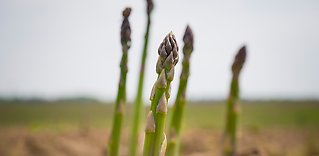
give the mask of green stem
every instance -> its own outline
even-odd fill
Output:
[[[172,113],[173,112],[171,121],[169,129],[167,153],[165,154],[168,156],[175,156],[179,155],[180,139],[182,123],[183,116],[184,112],[184,108],[186,103],[186,90],[188,81],[189,73],[189,69],[190,55],[192,51],[192,50],[185,48],[184,49],[184,56],[182,64],[183,65],[182,70],[180,77],[178,92],[177,94],[175,103],[172,109]]]
[[[235,155],[236,150],[237,134],[237,123],[239,112],[239,106],[238,101],[239,91],[238,80],[237,78],[233,78],[231,84],[230,95],[227,101],[227,109],[226,124],[224,140],[225,143],[224,148],[224,156],[231,156]]]
[[[144,153],[148,153],[150,154],[147,156],[155,156],[159,155],[164,135],[165,123],[166,116],[167,110],[167,103],[168,99],[166,95],[169,85],[165,82],[165,86],[161,86],[159,85],[159,81],[165,79],[164,81],[167,81],[166,80],[165,76],[163,77],[165,74],[165,71],[163,70],[159,77],[157,81],[154,85],[155,85],[155,90],[154,97],[151,97],[151,106],[150,110],[153,112],[157,112],[154,114],[155,126],[155,132],[156,133],[147,135],[147,132],[144,140],[148,140],[149,145],[145,146],[145,143],[144,145]],[[148,151],[146,152],[145,151],[146,149]]]
[[[165,123],[167,114],[162,112],[157,112],[156,115],[156,122],[155,122],[156,124],[155,139],[154,155],[156,156],[160,154],[163,141],[164,141],[164,137]]]
[[[145,132],[145,136],[144,147],[143,156],[151,156],[153,151],[152,146],[152,141],[155,135],[155,125],[154,116],[152,112],[153,111],[149,111],[149,112],[147,116]]]
[[[143,101],[142,103],[143,92],[145,67],[147,54],[148,45],[149,37],[150,22],[150,18],[148,15],[148,18],[145,36],[144,37],[144,45],[142,57],[141,61],[141,65],[139,74],[138,89],[135,102],[134,104],[133,123],[131,131],[130,146],[129,151],[129,155],[132,156],[136,156],[138,147],[138,134],[140,127],[141,119],[143,114]]]
[[[172,109],[173,115],[172,113],[172,118],[170,126],[169,133],[168,138],[169,136],[167,151],[166,155],[169,156],[174,156],[178,155],[179,151],[180,141],[180,135],[182,119],[184,111],[185,101],[186,100],[182,99],[178,98],[180,99],[176,99],[176,102]]]
[[[143,156],[152,156],[153,150],[153,146],[152,148],[153,143],[152,143],[155,137],[155,132],[146,132],[145,135],[144,145]]]
[[[164,139],[166,117],[167,115],[167,105],[169,97],[168,93],[169,95],[170,82],[168,82],[166,88],[164,88],[164,92],[162,94],[156,107],[155,122],[155,128],[156,126],[155,135],[154,150],[154,154],[155,156],[160,155],[161,152],[165,153],[166,152],[161,149],[163,147],[167,148],[164,146],[162,146]]]
[[[151,145],[151,152],[152,154],[150,155],[154,156],[155,155],[156,137],[158,128],[157,123],[158,119],[157,118],[157,111],[156,108],[159,102],[162,95],[164,94],[165,90],[161,88],[157,88],[155,92],[155,94],[154,98],[151,103],[151,110],[152,112],[156,112],[154,115],[155,125],[155,133],[152,135],[150,135],[151,139],[150,143]]]
[[[128,47],[124,45],[123,49],[123,53],[120,65],[121,70],[119,86],[118,87],[118,91],[114,112],[113,121],[113,125],[111,134],[108,147],[109,152],[108,156],[118,156],[119,147],[120,143],[120,137],[121,133],[123,116],[124,112],[124,107],[126,100],[126,77],[128,69],[127,68],[127,57]]]

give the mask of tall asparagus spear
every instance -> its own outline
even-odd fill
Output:
[[[173,106],[172,110],[173,114],[172,113],[172,118],[169,129],[168,140],[168,148],[166,154],[168,156],[177,156],[179,151],[180,138],[180,134],[185,103],[186,103],[186,91],[189,74],[190,59],[193,49],[193,33],[190,27],[188,26],[187,26],[183,39],[184,43],[183,52],[184,55],[182,63],[182,73],[181,71],[179,86],[177,94],[175,103]]]
[[[144,113],[143,112],[143,104],[142,100],[143,94],[143,89],[144,79],[145,67],[147,52],[149,38],[149,34],[151,21],[151,13],[153,9],[153,1],[151,0],[146,0],[147,4],[147,25],[144,40],[144,45],[143,52],[141,60],[141,65],[139,74],[138,88],[136,97],[134,105],[133,119],[133,123],[131,133],[129,152],[129,156],[136,156],[138,147],[138,135],[140,127],[141,119],[141,118]]]
[[[237,130],[239,111],[239,76],[246,59],[246,49],[244,45],[239,51],[236,56],[234,62],[232,66],[232,77],[229,96],[227,101],[226,120],[226,125],[224,133],[224,144],[223,155],[226,156],[235,156],[236,154],[237,135]]]
[[[111,134],[108,146],[108,156],[118,156],[118,155],[120,140],[122,125],[122,120],[124,112],[123,113],[126,101],[126,76],[128,71],[127,62],[128,51],[130,47],[131,43],[131,31],[130,24],[128,18],[130,14],[131,10],[131,8],[125,8],[123,12],[123,17],[124,17],[121,28],[121,36],[122,52],[122,57],[120,65],[121,72],[120,77],[117,96],[116,100],[114,113],[113,120],[113,125]]]
[[[144,153],[143,151],[144,156],[153,156],[164,155],[166,150],[166,142],[167,144],[166,137],[164,131],[167,112],[167,106],[168,100],[170,96],[170,85],[174,77],[174,68],[178,61],[178,48],[177,43],[175,37],[172,32],[168,34],[160,45],[158,51],[159,56],[157,62],[156,66],[156,70],[158,77],[152,89],[150,97],[151,102],[151,106],[150,110],[153,114],[153,120],[149,114],[145,131]],[[155,125],[155,129],[156,130],[152,129],[152,125]]]

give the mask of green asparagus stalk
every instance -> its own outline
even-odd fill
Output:
[[[144,156],[152,156],[165,155],[167,141],[166,140],[165,131],[164,133],[167,113],[167,106],[168,100],[170,96],[170,85],[174,77],[174,68],[178,61],[178,48],[177,43],[175,37],[171,31],[165,38],[161,44],[158,50],[159,57],[156,66],[156,70],[158,77],[152,89],[150,98],[151,102],[151,106],[150,111],[154,112],[153,116],[155,124],[155,132],[149,133],[146,130],[145,132],[144,153],[143,151]]]
[[[182,63],[182,73],[181,71],[179,86],[176,98],[175,104],[173,105],[172,112],[173,112],[171,121],[169,129],[168,140],[168,148],[166,154],[168,156],[175,156],[179,155],[180,137],[182,121],[186,99],[186,91],[189,74],[190,59],[193,49],[193,33],[190,27],[188,26],[187,26],[183,39],[184,43],[183,52],[184,55]]]
[[[133,122],[131,132],[130,144],[129,151],[129,155],[132,156],[136,156],[138,147],[138,139],[141,120],[143,112],[143,99],[142,101],[143,96],[143,92],[144,78],[145,68],[147,53],[149,37],[150,26],[151,22],[151,13],[153,9],[153,1],[151,0],[146,0],[147,4],[147,23],[146,30],[144,38],[144,45],[143,50],[139,75],[138,86],[136,98],[134,103],[133,118]]]
[[[240,108],[239,103],[239,76],[246,59],[246,49],[244,45],[239,51],[236,56],[234,62],[232,66],[232,77],[229,96],[227,101],[226,120],[226,125],[224,133],[224,144],[223,155],[226,156],[235,156],[236,154],[237,138],[237,131],[239,112]]]
[[[148,156],[152,155],[152,139],[154,138],[155,132],[155,123],[154,119],[153,112],[150,110],[147,116],[146,123],[145,134],[144,149],[143,154],[144,156]]]
[[[124,109],[126,101],[126,77],[128,70],[127,64],[128,56],[128,51],[130,47],[131,43],[131,31],[130,24],[128,18],[130,14],[131,10],[131,8],[125,8],[123,12],[123,15],[124,19],[122,23],[121,30],[121,35],[122,53],[122,57],[120,65],[121,72],[120,75],[120,79],[118,87],[118,91],[116,100],[114,113],[113,120],[113,125],[109,142],[108,147],[108,156],[118,156],[120,141],[121,132],[122,126],[122,121],[124,113]]]

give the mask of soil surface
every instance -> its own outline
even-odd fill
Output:
[[[57,131],[43,130],[32,130],[20,128],[6,128],[4,129],[0,129],[0,156],[102,156],[106,150],[106,142],[110,131],[103,129],[99,129],[81,128]],[[316,130],[309,131],[311,130],[286,129],[288,128],[280,129],[268,129],[264,130],[254,129],[241,130],[239,134],[238,155],[241,156],[319,156],[319,133],[316,133]],[[196,129],[192,130],[189,130],[183,133],[182,142],[182,147],[181,156],[219,156],[222,145],[222,134],[220,130],[209,130]],[[120,154],[123,156],[127,155],[128,134],[124,132]],[[143,140],[142,136],[139,140]]]

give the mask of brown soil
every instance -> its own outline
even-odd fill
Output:
[[[108,131],[101,129],[80,128],[61,131],[43,131],[14,128],[7,128],[5,129],[0,129],[0,156],[102,156],[105,152],[106,142],[108,138]],[[239,156],[319,156],[319,134],[314,131],[309,131],[294,129],[276,129],[258,130],[248,129],[239,134],[239,143],[238,150]],[[222,136],[219,130],[190,130],[183,133],[182,146],[182,156],[219,156],[220,154],[222,144],[221,137]],[[124,133],[121,149],[121,155],[126,155],[127,151],[128,137],[127,133]]]

